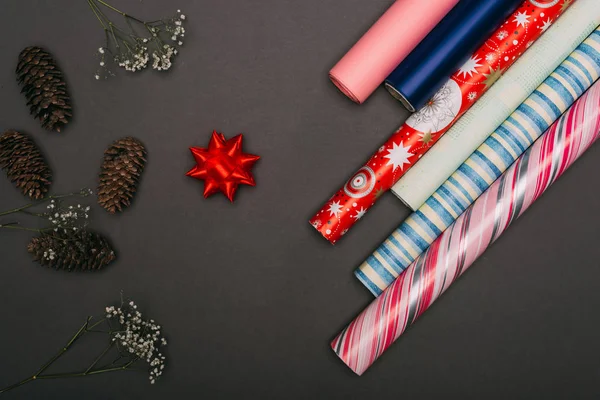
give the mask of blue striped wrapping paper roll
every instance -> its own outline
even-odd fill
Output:
[[[571,106],[600,76],[600,28],[597,28],[544,82],[459,168],[438,190],[393,233],[355,272],[356,276],[376,297],[385,289],[457,219],[523,152]]]

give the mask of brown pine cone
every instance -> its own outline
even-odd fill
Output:
[[[104,159],[100,174],[100,181],[98,189],[98,201],[101,206],[111,213],[121,212],[130,205],[133,198],[136,193],[138,184],[146,162],[146,150],[144,146],[138,139],[131,137],[127,137],[118,140],[111,145],[105,152]]]
[[[22,87],[21,91],[26,96],[31,115],[40,120],[43,128],[60,132],[63,126],[67,124],[72,116],[71,100],[67,90],[67,86],[62,73],[51,55],[40,47],[27,47],[20,54],[16,70],[17,80]]]
[[[28,252],[32,254],[34,261],[39,262],[43,266],[70,271],[96,271],[101,269],[109,264],[116,259],[115,253],[106,238],[96,233],[84,230],[76,231],[65,231],[60,229],[56,232],[44,233],[39,236],[32,239],[28,246]]]
[[[15,131],[9,130],[4,133],[0,138],[0,168],[4,169],[9,179],[21,190],[24,195],[28,196],[32,199],[40,199],[44,197],[49,190],[52,183],[52,173],[40,150],[30,136]]]

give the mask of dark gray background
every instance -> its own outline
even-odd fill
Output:
[[[148,19],[169,15],[179,8],[188,16],[186,43],[171,72],[119,73],[114,79],[98,82],[93,79],[103,32],[84,1],[3,0],[0,12],[0,129],[16,128],[33,135],[54,168],[56,193],[88,186],[94,187],[104,148],[115,139],[132,134],[143,140],[149,149],[149,162],[134,206],[120,216],[110,216],[93,203],[93,227],[111,237],[120,259],[102,274],[70,274],[46,270],[31,262],[25,249],[30,233],[0,231],[0,301],[2,312],[0,335],[0,387],[26,377],[48,359],[80,325],[88,314],[100,314],[105,306],[117,301],[121,289],[162,325],[170,343],[167,375],[155,386],[149,386],[146,373],[136,372],[57,381],[35,382],[4,396],[8,399],[128,399],[143,398],[257,399],[512,398],[599,398],[600,381],[598,226],[600,222],[597,178],[600,165],[600,147],[595,147],[484,255],[472,270],[361,378],[356,377],[329,349],[329,341],[373,299],[351,273],[409,212],[389,193],[335,249],[311,229],[307,220],[408,115],[381,89],[361,108],[341,96],[327,79],[327,71],[389,5],[389,0],[144,1],[114,0],[114,4]],[[44,132],[29,115],[13,75],[19,50],[33,44],[45,46],[56,56],[69,81],[76,118],[62,134]],[[230,135],[245,132],[245,151],[263,156],[255,169],[257,188],[241,187],[233,205],[220,195],[203,200],[202,183],[183,176],[194,165],[188,146],[205,146],[214,128]],[[25,199],[0,175],[0,211],[25,203]],[[64,368],[87,363],[85,344],[77,346]]]

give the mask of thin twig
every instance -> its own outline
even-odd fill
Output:
[[[98,356],[88,368],[85,372],[85,373],[89,373],[98,363],[112,348],[113,347],[113,343],[111,342],[107,348]]]
[[[103,27],[106,32],[107,28],[104,22],[98,13],[93,2],[93,0],[88,0],[88,3],[93,12]]]

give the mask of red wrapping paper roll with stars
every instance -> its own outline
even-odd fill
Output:
[[[575,0],[526,0],[470,58],[433,97],[425,106],[410,117],[369,160],[327,203],[309,222],[329,241],[334,245],[373,206],[381,195],[392,188],[411,166],[417,162],[452,126],[502,75],[548,28]]]

